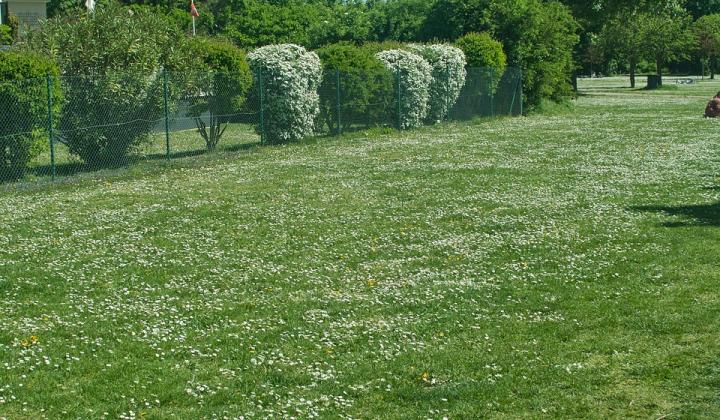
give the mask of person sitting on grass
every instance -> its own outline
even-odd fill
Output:
[[[720,117],[720,92],[718,92],[713,99],[708,102],[705,112],[705,118],[715,118]]]

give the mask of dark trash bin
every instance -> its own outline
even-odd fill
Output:
[[[656,89],[662,86],[662,81],[661,76],[657,75],[649,75],[647,81],[647,89],[651,90]]]

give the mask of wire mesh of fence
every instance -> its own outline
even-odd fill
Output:
[[[203,154],[209,151],[237,151],[267,142],[269,132],[290,121],[273,107],[282,91],[265,87],[262,74],[254,74],[251,88],[243,89],[238,79],[241,75],[209,72],[175,74],[162,71],[146,75],[121,73],[98,76],[78,75],[16,81],[0,81],[0,183],[32,182],[38,180],[48,180],[101,169],[123,167],[139,161],[166,160]],[[403,128],[403,116],[413,104],[408,102],[412,88],[397,74],[383,68],[371,74],[349,71],[325,70],[317,94],[317,108],[309,113],[314,116],[312,136],[330,136],[375,127]],[[448,120],[462,120],[485,116],[522,115],[522,75],[519,69],[509,68],[502,74],[495,74],[492,69],[470,68],[459,94],[448,86],[447,94],[443,95],[443,81],[435,81],[433,112],[428,113],[425,124],[433,124]]]

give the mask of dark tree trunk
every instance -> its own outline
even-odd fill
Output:
[[[221,119],[211,112],[210,117],[210,121],[207,125],[200,117],[195,118],[197,129],[201,136],[205,141],[207,150],[214,150],[218,144],[226,129],[228,124],[221,121]]]
[[[708,61],[710,74],[710,79],[713,80],[715,79],[715,68],[717,64],[717,58],[715,57],[713,57]]]
[[[635,60],[631,60],[630,65],[630,80],[631,88],[635,89],[636,85],[636,75],[637,63]]]
[[[578,92],[578,77],[577,72],[573,72],[571,81],[572,83],[573,90],[574,92]]]
[[[659,87],[663,85],[663,69],[662,71],[663,64],[662,60],[658,60],[660,59],[656,60],[657,74],[659,83]]]

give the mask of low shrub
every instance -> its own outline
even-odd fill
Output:
[[[450,45],[440,44],[426,45],[410,44],[409,49],[424,58],[432,66],[432,80],[430,88],[427,122],[436,123],[447,118],[449,112],[455,104],[465,83],[466,73],[466,60],[463,51]]]
[[[56,104],[60,104],[62,97],[57,77],[59,73],[57,66],[49,59],[30,53],[8,52],[0,52],[0,114],[0,180],[15,180],[24,176],[29,161],[40,153],[47,144],[48,138],[45,131],[48,125],[47,75],[53,76],[54,83],[53,87]],[[54,105],[53,110],[56,117],[59,111],[59,105]]]
[[[316,53],[307,51],[304,47],[292,44],[279,44],[262,47],[248,54],[248,62],[256,77],[262,84],[263,95],[264,127],[258,126],[257,130],[265,135],[264,142],[275,143],[297,140],[313,134],[315,121],[319,111],[319,97],[317,91],[322,79],[322,71],[320,59]]]
[[[399,128],[404,129],[412,128],[421,126],[428,114],[428,109],[430,93],[430,86],[432,82],[432,68],[428,62],[420,56],[411,52],[403,50],[388,50],[377,53],[376,57],[386,65],[396,76],[399,86],[399,95],[400,99],[399,108],[400,113]]]

